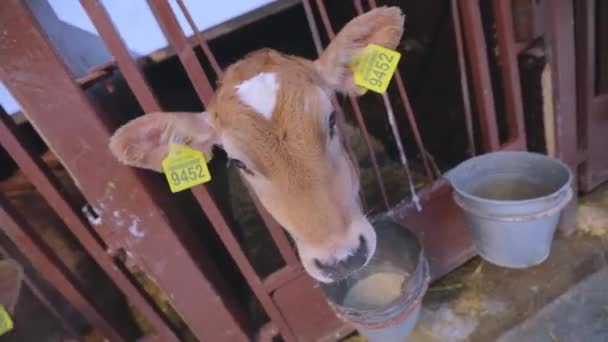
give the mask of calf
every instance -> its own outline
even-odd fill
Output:
[[[161,172],[161,162],[168,154],[170,141],[176,138],[210,157],[213,144],[222,147],[266,209],[289,233],[295,242],[305,270],[318,281],[327,282],[341,280],[367,263],[376,251],[376,236],[373,228],[363,213],[358,199],[359,181],[356,169],[340,140],[335,111],[330,100],[335,92],[356,95],[357,91],[349,65],[353,57],[371,42],[391,49],[397,47],[403,32],[403,15],[398,7],[375,9],[350,21],[341,31],[317,60],[312,61],[267,49],[254,52],[228,67],[207,110],[201,113],[149,113],[128,123],[116,131],[110,142],[110,148],[116,158],[128,165]]]

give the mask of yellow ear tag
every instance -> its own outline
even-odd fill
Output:
[[[211,175],[208,169],[204,155],[201,151],[195,150],[186,145],[170,142],[170,150],[168,155],[162,162],[162,168],[165,174],[171,190],[174,193],[211,181]]]
[[[354,75],[354,82],[356,86],[370,90],[381,94],[385,93],[394,74],[401,56],[399,52],[374,44],[369,44],[363,51],[354,58],[351,65]]]
[[[14,328],[14,324],[9,314],[3,305],[0,305],[0,336],[10,331]]]

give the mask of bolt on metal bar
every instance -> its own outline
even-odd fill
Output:
[[[519,140],[522,144],[522,149],[526,149],[526,138],[521,85],[515,41],[513,25],[512,6],[511,2],[503,1],[498,0],[492,3],[496,28],[496,35],[499,52],[499,56],[506,103],[506,107],[507,123],[509,135],[509,140]]]
[[[471,71],[482,136],[483,147],[486,152],[495,151],[499,149],[500,145],[493,92],[487,54],[483,27],[479,5],[479,0],[472,0],[468,1],[459,2],[463,23],[465,38]]]
[[[29,224],[17,211],[4,196],[0,194],[0,222],[4,231],[25,256],[26,254],[34,268],[39,272],[63,295],[65,299],[87,319],[92,326],[100,330],[106,337],[112,341],[128,341],[127,337],[113,327],[111,323],[106,320],[91,301],[82,293],[78,290],[66,275],[58,266],[59,262],[54,254],[49,253],[48,249],[40,248],[45,245],[36,236],[29,234],[34,230]]]
[[[286,264],[290,265],[298,263],[298,258],[291,247],[283,229],[261,204],[254,193],[249,188],[248,190],[253,202],[259,214],[267,228],[280,253]],[[215,56],[209,47],[207,43],[194,22],[187,8],[182,0],[176,0],[184,16],[187,20],[197,39],[199,44],[203,50],[204,54],[211,64],[217,77],[220,78],[223,76],[223,71],[219,65]]]
[[[242,250],[219,209],[205,187],[194,187],[192,192],[199,203],[216,231],[252,290],[271,320],[277,324],[283,338],[288,341],[296,340],[286,322],[273,301],[253,267]],[[211,99],[213,92],[212,88],[185,36],[168,2],[161,0],[147,0],[153,10],[170,43],[178,53],[180,59],[201,100],[206,104]]]
[[[450,0],[452,19],[454,30],[454,34],[456,42],[460,81],[467,134],[468,148],[468,152],[471,157],[476,155],[476,150],[474,138],[474,132],[472,114],[470,99],[469,88],[466,71],[467,71],[466,60],[464,55],[463,38],[459,12],[458,7],[458,0]]]
[[[354,111],[356,120],[357,120],[359,126],[369,153],[378,185],[382,196],[383,202],[387,210],[390,209],[390,205],[383,179],[381,175],[375,152],[372,147],[369,133],[366,125],[358,102],[353,96],[349,96],[349,100]],[[316,0],[317,6],[319,10],[323,24],[330,40],[335,38],[335,32],[333,29],[323,0]]]
[[[62,219],[66,225],[99,266],[123,293],[162,334],[169,342],[178,340],[162,318],[131,282],[116,266],[110,255],[105,251],[96,236],[92,234],[85,223],[83,218],[77,214],[76,206],[64,195],[58,182],[52,173],[40,158],[30,149],[23,145],[17,135],[16,127],[4,110],[0,106],[0,145],[10,154],[22,171],[44,198],[49,205]]]

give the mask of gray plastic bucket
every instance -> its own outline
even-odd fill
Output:
[[[552,242],[562,209],[568,204],[573,195],[571,187],[572,174],[569,168],[559,160],[541,154],[526,152],[493,152],[467,160],[448,172],[445,176],[451,183],[454,189],[454,200],[463,209],[478,252],[483,259],[499,266],[513,268],[526,268],[542,263],[549,256]]]
[[[373,258],[366,266],[345,280],[329,284],[320,284],[327,298],[339,317],[353,325],[361,335],[371,342],[402,342],[411,333],[417,322],[420,314],[422,298],[426,292],[430,278],[428,264],[421,247],[415,235],[393,221],[384,218],[377,220],[373,223],[377,233],[377,248]],[[404,280],[397,289],[397,295],[384,305],[372,306],[353,305],[346,302],[346,298],[355,286],[361,281],[375,275],[387,273],[406,276]]]

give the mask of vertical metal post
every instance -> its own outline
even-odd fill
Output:
[[[486,45],[479,4],[479,0],[469,0],[460,2],[460,8],[463,21],[463,25],[472,77],[482,137],[483,145],[485,152],[495,151],[499,149],[500,145],[493,92],[486,49]]]
[[[574,0],[545,0],[546,30],[546,39],[548,51],[548,58],[551,70],[553,89],[553,98],[555,111],[557,156],[570,166],[575,175],[574,188],[578,191],[577,148],[577,122],[576,117],[577,111],[576,104],[577,100],[576,93],[576,68],[574,24]],[[565,209],[560,220],[559,230],[563,235],[571,235],[576,229],[576,196],[574,199]]]
[[[182,219],[168,202],[161,209],[154,194],[165,193],[148,177],[144,182],[144,175],[136,170],[120,165],[111,154],[107,146],[112,130],[102,113],[96,111],[82,92],[49,42],[24,2],[17,0],[7,0],[0,2],[0,65],[0,76],[32,123],[59,157],[99,217],[94,228],[111,250],[124,249],[132,262],[157,282],[176,310],[195,335],[202,340],[228,340],[243,341],[249,340],[237,318],[242,310],[228,297],[220,295],[223,279]],[[210,275],[218,285],[216,289],[209,280]],[[204,275],[199,265],[206,269]]]

